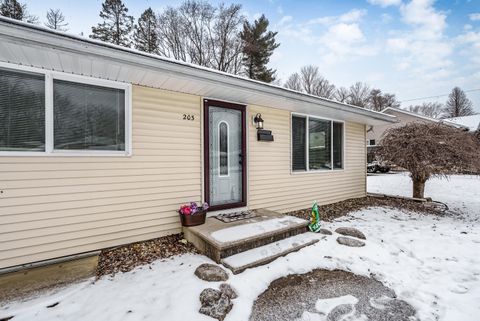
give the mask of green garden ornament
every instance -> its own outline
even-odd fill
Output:
[[[310,220],[310,225],[309,223],[308,227],[311,232],[318,233],[320,229],[320,216],[317,203],[316,200],[313,204],[312,209]]]

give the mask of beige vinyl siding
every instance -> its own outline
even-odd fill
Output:
[[[132,94],[133,104],[133,155],[129,157],[55,157],[0,157],[0,217],[0,268],[74,254],[161,236],[180,231],[179,219],[176,210],[181,203],[193,200],[201,201],[201,97],[142,87],[134,86]],[[196,116],[194,121],[182,120],[183,113]]]
[[[311,207],[313,201],[317,200],[319,204],[326,204],[350,198],[361,197],[366,195],[365,179],[366,175],[366,165],[365,125],[345,122],[345,147],[344,170],[340,170],[316,172],[291,172],[291,113],[283,110],[256,106],[249,106],[248,110],[249,126],[249,151],[249,180],[248,207],[252,209],[259,208],[266,208],[283,212]],[[261,113],[264,120],[264,128],[273,132],[275,142],[261,142],[257,141],[256,131],[250,118],[257,113]]]

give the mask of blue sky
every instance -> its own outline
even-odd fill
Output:
[[[261,0],[251,1],[234,1],[242,4],[245,16],[251,20],[263,13],[269,18],[272,30],[278,31],[277,39],[281,44],[272,58],[271,65],[276,68],[279,78],[284,81],[292,73],[299,70],[301,66],[309,64],[318,65],[323,75],[337,86],[348,86],[357,81],[363,81],[374,87],[396,94],[403,106],[429,101],[444,102],[447,97],[443,96],[427,99],[408,101],[417,98],[448,94],[455,85],[465,90],[476,90],[466,93],[473,102],[476,110],[480,113],[480,0],[435,1],[431,0],[383,0],[329,1]],[[38,1],[26,0],[30,13],[37,15],[44,21],[47,8],[58,8],[63,11],[69,23],[70,33],[89,35],[90,27],[101,21],[98,16],[102,1],[98,0],[69,1],[63,0],[48,0]],[[144,0],[124,0],[132,15],[137,18],[145,8],[151,6],[156,12],[169,5],[176,5],[180,1]]]

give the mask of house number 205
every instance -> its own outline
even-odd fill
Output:
[[[183,114],[183,120],[188,120],[193,121],[195,120],[195,116],[193,115],[187,114]]]

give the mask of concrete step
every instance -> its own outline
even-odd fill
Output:
[[[198,250],[218,263],[224,258],[293,236],[307,232],[308,221],[299,218],[293,217],[262,209],[255,210],[257,217],[229,223],[224,223],[212,217],[207,218],[206,223],[202,225],[193,227],[187,227],[183,229],[186,239],[195,245]]]
[[[272,243],[246,251],[230,256],[221,260],[221,263],[235,274],[240,273],[247,269],[267,264],[278,258],[299,250],[307,246],[314,244],[320,240],[312,233],[304,233],[299,235],[294,236]]]

